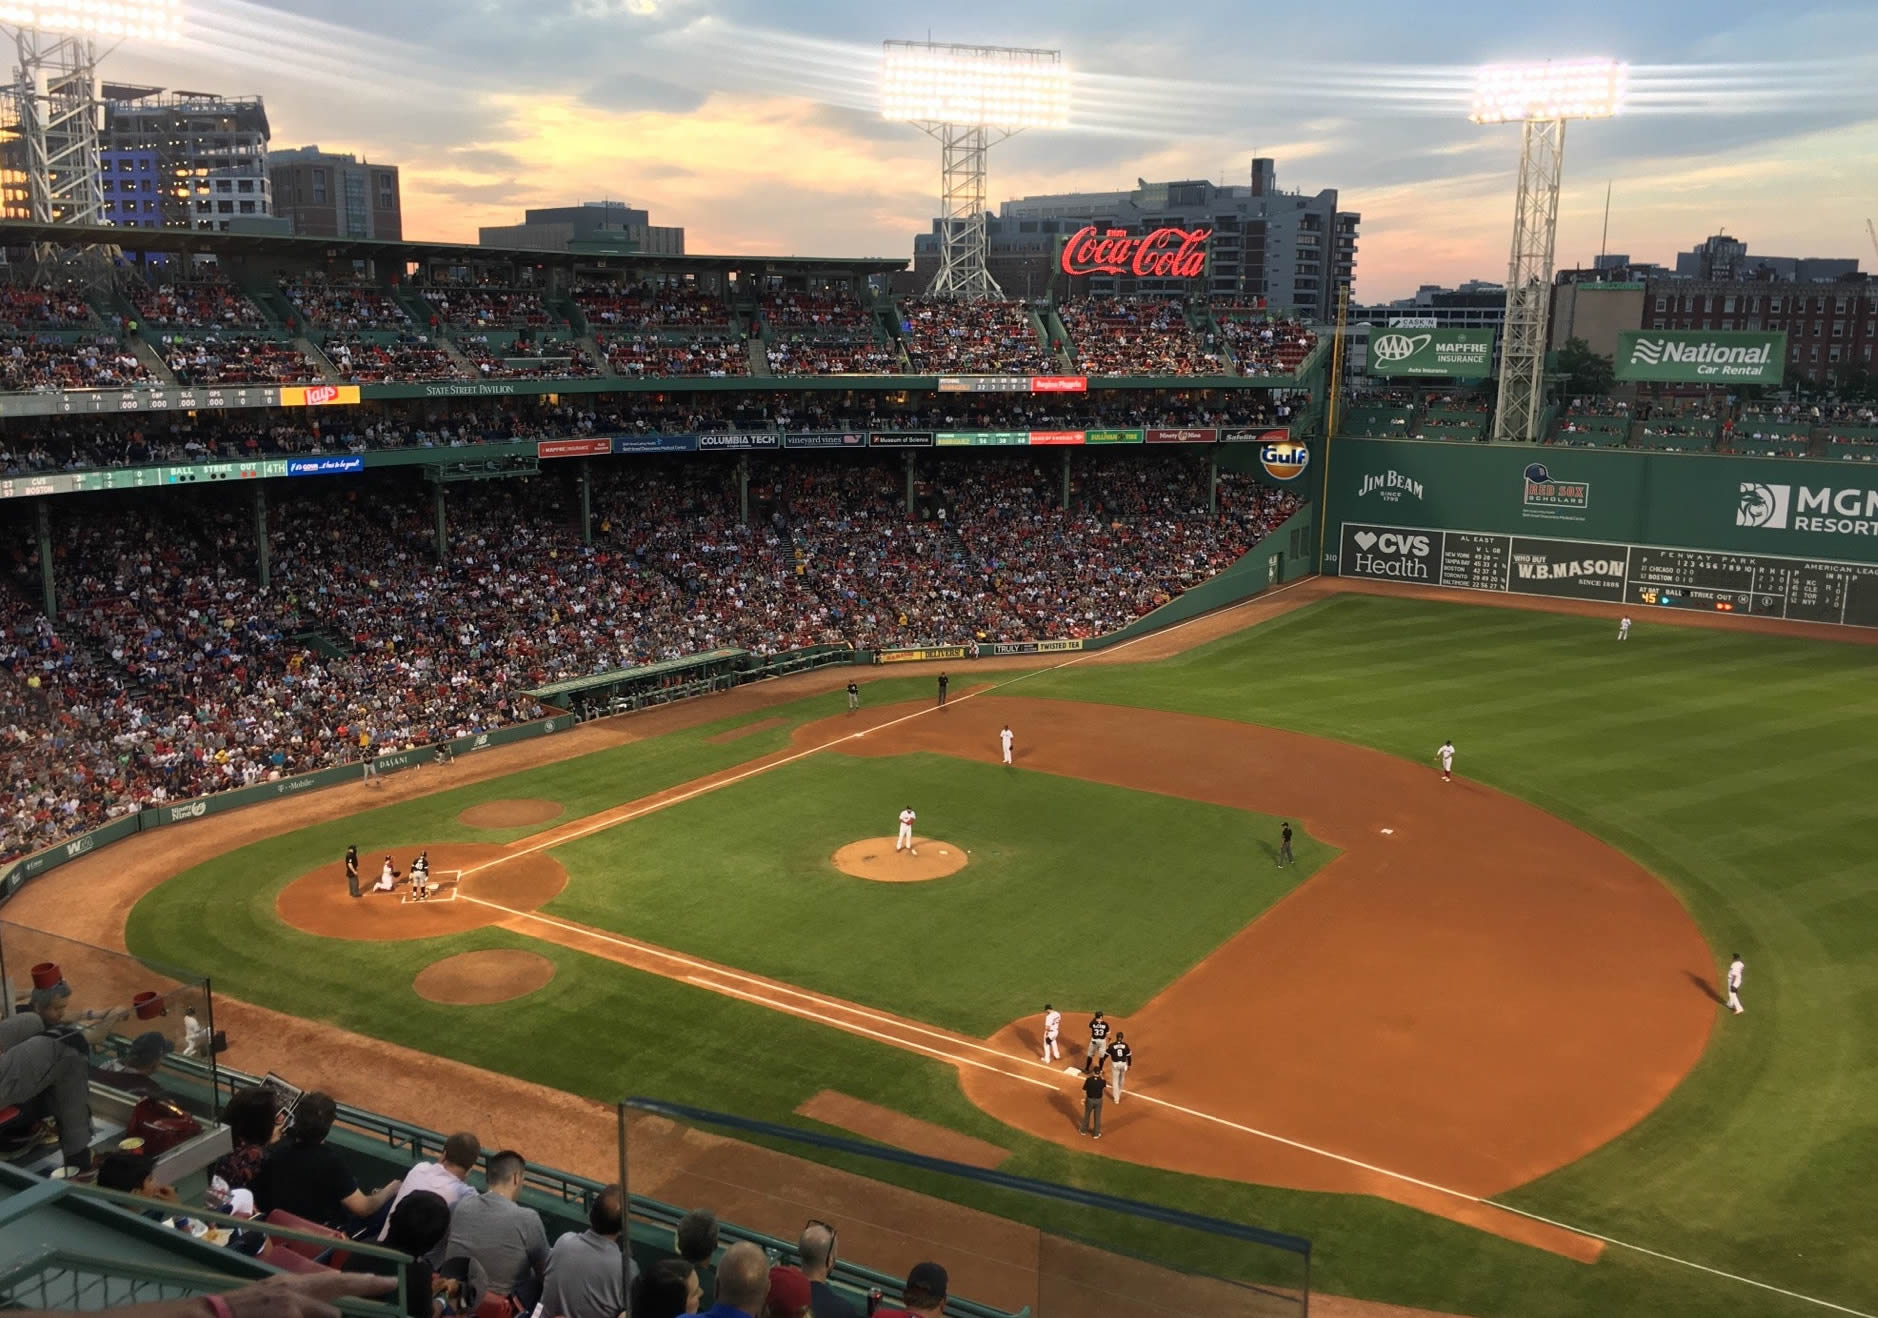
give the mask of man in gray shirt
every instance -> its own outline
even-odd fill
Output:
[[[558,1318],[616,1318],[623,1308],[621,1239],[624,1228],[624,1203],[619,1185],[608,1185],[595,1197],[589,1209],[589,1230],[563,1234],[555,1243],[549,1255],[541,1297],[541,1313]]]
[[[518,1203],[525,1176],[525,1160],[518,1152],[502,1151],[487,1159],[486,1192],[461,1199],[453,1208],[445,1259],[467,1256],[479,1263],[487,1274],[491,1294],[511,1296],[526,1310],[532,1307],[539,1294],[539,1278],[548,1261],[549,1249],[542,1220],[537,1212]]]

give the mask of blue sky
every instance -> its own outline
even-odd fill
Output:
[[[1362,212],[1357,295],[1364,300],[1401,296],[1421,283],[1504,277],[1518,129],[1474,127],[1465,121],[1466,70],[1481,62],[1610,55],[1637,66],[1640,86],[1676,90],[1675,101],[1569,130],[1558,261],[1581,263],[1596,253],[1607,179],[1613,188],[1609,249],[1660,262],[1724,227],[1762,254],[1858,256],[1878,269],[1863,223],[1878,205],[1878,4],[1583,3],[1567,8],[1363,1],[1262,7],[1203,0],[1174,4],[864,4],[838,0],[345,0],[190,0],[189,37],[176,48],[113,51],[104,77],[267,97],[277,147],[312,143],[402,165],[408,236],[473,241],[478,225],[516,222],[523,207],[613,197],[649,207],[655,222],[685,225],[689,251],[905,256],[936,208],[938,150],[914,129],[877,120],[868,79],[881,39],[932,39],[1060,48],[1077,77],[1071,131],[1021,135],[993,152],[990,199],[1193,176],[1243,183],[1252,155],[1275,155],[1283,188],[1339,188],[1343,207]]]

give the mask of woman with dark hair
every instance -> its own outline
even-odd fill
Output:
[[[236,1092],[222,1110],[222,1122],[230,1128],[233,1149],[211,1165],[211,1175],[223,1179],[231,1190],[251,1188],[268,1146],[278,1138],[285,1123],[286,1114],[280,1109],[276,1092],[264,1086],[250,1086]]]
[[[417,1190],[400,1199],[390,1215],[384,1239],[379,1244],[406,1254],[406,1318],[430,1318],[439,1301],[436,1297],[438,1285],[427,1257],[445,1238],[450,1228],[450,1209],[441,1196],[431,1191]],[[395,1275],[400,1265],[397,1261],[353,1254],[347,1259],[343,1271]]]

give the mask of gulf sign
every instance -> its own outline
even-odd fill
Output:
[[[1310,453],[1305,443],[1288,438],[1266,442],[1261,445],[1259,452],[1260,463],[1266,473],[1275,480],[1286,481],[1295,479],[1309,467]]]

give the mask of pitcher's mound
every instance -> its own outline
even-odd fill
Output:
[[[916,855],[903,851],[895,853],[895,837],[879,837],[851,843],[839,849],[833,857],[833,864],[842,872],[858,878],[881,882],[921,882],[947,877],[963,869],[968,863],[967,853],[957,845],[922,837],[915,838]]]
[[[502,829],[534,825],[557,819],[564,811],[564,806],[557,802],[541,799],[504,799],[487,802],[467,808],[458,814],[458,822],[470,827],[490,829]]]
[[[451,1005],[488,1005],[520,998],[545,986],[555,975],[555,964],[539,954],[519,949],[491,949],[454,955],[432,963],[417,974],[412,985],[418,995],[430,1001]]]

